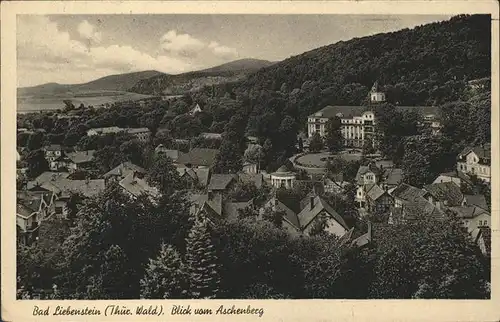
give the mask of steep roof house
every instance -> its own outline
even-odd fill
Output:
[[[103,178],[107,180],[112,179],[120,180],[126,177],[130,174],[136,172],[134,173],[146,174],[146,170],[145,169],[141,167],[136,165],[129,161],[127,161],[120,164],[114,168],[103,175]]]
[[[219,150],[215,149],[201,148],[192,148],[189,152],[180,155],[175,163],[181,165],[188,167],[206,167],[211,168],[215,163],[217,155]]]

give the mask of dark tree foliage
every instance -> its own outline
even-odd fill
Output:
[[[341,122],[340,118],[336,117],[328,120],[326,127],[325,145],[329,150],[331,152],[337,152],[341,150],[343,146],[343,137],[341,133]]]
[[[49,164],[45,158],[44,151],[40,149],[29,152],[26,157],[25,162],[28,168],[27,171],[27,176],[30,178],[34,178],[44,172],[49,170]]]
[[[324,145],[323,140],[318,132],[315,132],[312,137],[309,146],[309,150],[312,152],[320,152],[323,148]]]

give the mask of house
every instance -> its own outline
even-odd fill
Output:
[[[103,175],[103,178],[107,180],[118,180],[118,181],[123,179],[131,173],[135,173],[146,174],[146,170],[145,169],[141,167],[136,165],[129,161],[127,161],[120,164],[114,168]]]
[[[451,172],[441,173],[434,181],[433,183],[452,182],[456,184],[456,185],[460,187],[464,184],[469,186],[473,186],[473,184],[470,177],[465,173],[461,171],[453,171]]]
[[[299,228],[305,235],[309,235],[315,221],[324,218],[326,221],[326,226],[325,230],[339,237],[343,236],[349,229],[343,218],[324,200],[318,196],[316,197],[310,197],[310,203],[304,208],[303,208],[297,216],[299,224]]]
[[[25,245],[30,244],[37,239],[39,226],[42,221],[50,217],[54,212],[54,201],[55,197],[53,193],[49,192],[18,191],[17,195],[16,210],[17,239],[20,244]]]
[[[226,192],[233,187],[236,183],[238,179],[238,175],[228,174],[212,174],[207,188],[208,190],[217,193],[222,193]]]
[[[292,235],[298,236],[302,234],[299,221],[296,213],[283,203],[275,197],[273,197],[262,207],[260,208],[259,212],[261,216],[267,211],[279,212],[283,214],[282,219],[282,226],[286,231]]]
[[[471,232],[471,235],[473,239],[483,254],[484,255],[489,258],[491,257],[491,228],[489,227],[480,227]]]
[[[215,164],[216,158],[219,151],[218,149],[198,148],[193,148],[187,153],[181,154],[177,159],[176,164],[191,168],[199,168],[203,167],[210,168]]]
[[[388,192],[387,188],[383,188],[376,184],[370,184],[365,186],[365,194],[366,198],[367,210],[371,213],[380,214],[387,213],[394,204],[394,199]]]
[[[89,150],[85,151],[79,151],[68,153],[67,152],[66,156],[69,161],[67,164],[67,167],[70,172],[74,172],[78,170],[86,169],[87,168],[91,165],[94,160],[95,150]]]
[[[247,183],[252,183],[258,188],[256,189],[260,189],[264,183],[264,179],[263,174],[259,173],[255,174],[242,173],[238,173],[238,179],[240,182]]]
[[[195,104],[197,105],[188,113],[192,116],[196,115],[197,113],[202,112],[202,110],[199,104]]]
[[[126,133],[131,136],[135,139],[143,143],[148,142],[151,136],[151,131],[147,128],[126,128],[128,129],[124,129],[125,133]]]
[[[445,207],[460,206],[465,204],[465,198],[459,187],[453,182],[444,182],[442,183],[437,183],[423,186],[423,190],[427,193],[423,197],[425,198],[439,209],[444,209]]]
[[[57,170],[57,168],[54,168],[53,162],[57,159],[59,159],[64,154],[62,146],[53,144],[54,145],[50,145],[43,148],[45,158],[49,164],[50,169],[53,170]]]
[[[218,133],[201,133],[200,136],[201,138],[211,140],[221,140],[222,138],[222,134]]]
[[[476,194],[474,195],[463,195],[465,196],[465,200],[464,205],[467,206],[476,206],[481,208],[485,210],[489,210],[488,204],[484,195],[480,194]]]
[[[457,157],[457,170],[465,173],[469,175],[474,175],[478,178],[486,182],[490,182],[491,174],[491,144],[486,144],[482,146],[470,147],[466,147]]]
[[[370,184],[377,184],[381,178],[380,169],[376,167],[372,162],[367,166],[360,166],[356,175],[355,179],[357,186],[355,200],[359,205],[360,208],[365,208],[366,201],[365,196],[365,190],[364,186]]]
[[[254,207],[253,200],[248,200],[250,201],[240,202],[228,202],[224,203],[223,209],[223,213],[226,220],[228,221],[232,221],[233,222],[238,220],[239,218],[240,211],[242,211],[245,209],[253,209]]]
[[[349,182],[343,180],[343,175],[344,174],[340,173],[339,174],[331,175],[330,177],[324,176],[323,181],[324,192],[339,194],[344,194],[346,188],[349,184]]]
[[[370,99],[371,103],[382,103],[386,101],[385,93],[379,90],[378,81],[376,81],[373,85],[370,92]]]
[[[488,211],[476,206],[459,206],[455,207],[449,207],[450,212],[454,214],[459,221],[467,230],[470,233],[479,228],[490,227],[491,223],[491,216]]]
[[[87,136],[102,135],[111,134],[115,134],[120,133],[124,131],[124,129],[114,126],[111,127],[95,128],[87,130]]]
[[[276,188],[281,188],[283,187],[287,189],[293,188],[294,181],[296,180],[296,175],[294,172],[288,171],[288,169],[283,165],[276,171],[270,174],[271,185]]]
[[[426,193],[424,190],[414,187],[405,183],[402,183],[396,187],[389,190],[390,195],[394,198],[394,207],[400,208],[406,203],[411,203],[416,200],[423,197]]]
[[[396,206],[390,208],[389,215],[388,224],[397,224],[404,223],[410,220],[414,220],[420,218],[432,218],[436,219],[441,220],[445,218],[445,213],[427,200],[421,196],[417,196],[407,200],[403,200],[400,205]]]
[[[60,179],[67,179],[70,174],[67,172],[52,172],[46,171],[41,174],[33,180],[28,182],[27,185],[27,189],[29,190],[37,186],[40,186],[47,182],[54,181],[56,181]]]
[[[223,214],[223,205],[222,196],[219,194],[214,194],[210,191],[205,194],[190,194],[188,198],[191,204],[190,211],[190,215],[202,215],[206,218],[212,223],[215,223],[224,219]]]
[[[176,167],[176,171],[177,170],[181,179],[185,182],[186,186],[188,186],[192,189],[197,188],[205,188],[207,187],[210,174],[210,168],[189,168],[181,166],[180,167]]]
[[[159,144],[155,149],[155,154],[158,155],[164,155],[168,157],[174,162],[176,162],[179,156],[179,150],[169,149],[166,148],[163,144]]]
[[[243,164],[243,172],[249,174],[255,174],[258,172],[257,167],[257,163],[249,162],[248,161]]]
[[[160,196],[159,190],[155,187],[150,186],[141,174],[136,172],[132,172],[118,182],[120,186],[126,194],[135,199],[143,195],[147,196],[154,201]]]
[[[360,248],[365,246],[371,243],[372,239],[372,223],[368,221],[367,228],[367,232],[356,238],[351,241],[351,247],[356,247]],[[350,231],[352,232],[354,230],[354,226]]]

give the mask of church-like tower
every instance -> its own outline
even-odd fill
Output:
[[[380,91],[379,88],[378,81],[375,81],[375,82],[372,87],[370,93],[370,102],[373,104],[382,103],[386,101],[385,93]]]

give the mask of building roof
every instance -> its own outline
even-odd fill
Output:
[[[313,198],[313,207],[309,204],[304,208],[302,210],[297,216],[301,227],[303,229],[306,227],[324,210],[335,220],[348,231],[349,228],[342,217],[324,200],[318,196]]]
[[[87,133],[92,130],[100,134],[105,134],[118,133],[123,131],[125,129],[114,126],[110,127],[94,128],[88,130]]]
[[[291,176],[295,177],[295,173],[288,170],[286,166],[284,165],[280,166],[275,172],[271,173],[271,176],[278,177],[291,177]]]
[[[477,194],[475,195],[465,195],[466,201],[466,205],[472,206],[476,206],[486,210],[488,209],[488,205],[485,196],[481,194]]]
[[[118,183],[125,190],[134,196],[138,197],[145,194],[151,197],[158,197],[160,194],[157,188],[149,185],[144,178],[139,177],[134,173],[130,173]]]
[[[315,113],[308,116],[313,117],[332,118],[338,115],[342,115],[341,118],[352,118],[356,116],[361,116],[365,112],[370,110],[370,106],[327,106]],[[438,116],[440,112],[439,107],[435,106],[395,106],[396,110],[405,111],[415,111],[419,112],[423,115],[434,115]],[[317,116],[316,113],[321,113],[321,116]]]
[[[442,173],[438,176],[443,176],[453,178],[457,178],[469,184],[472,184],[471,178],[465,173],[464,172],[455,170],[450,172]]]
[[[155,152],[158,154],[163,154],[167,156],[174,161],[175,161],[178,159],[179,155],[179,151],[177,150],[172,149],[168,149],[163,146],[163,144],[159,144],[155,149]]]
[[[452,207],[448,208],[459,218],[464,219],[471,219],[483,214],[491,215],[490,214],[487,210],[486,210],[476,206],[455,206],[457,207]]]
[[[140,133],[151,132],[148,128],[144,127],[140,128],[128,128],[124,130],[129,134],[135,134]]]
[[[236,175],[230,174],[212,174],[210,178],[210,181],[208,187],[209,190],[226,190],[231,182],[236,181],[237,177]]]
[[[409,185],[405,183],[402,183],[395,188],[391,191],[391,195],[396,198],[408,201],[411,201],[423,196],[426,193],[423,190]]]
[[[176,163],[183,164],[190,164],[194,166],[212,166],[215,162],[217,155],[219,151],[218,149],[198,148],[194,148],[187,153],[181,154],[177,159]]]
[[[62,151],[63,149],[64,148],[60,145],[56,144],[53,144],[49,145],[45,147],[44,148],[45,151]]]
[[[206,139],[222,139],[222,134],[218,133],[201,133],[200,136]]]
[[[424,186],[423,189],[435,198],[440,201],[444,202],[448,206],[458,206],[462,204],[464,197],[460,189],[455,183],[451,182],[444,182],[440,183],[436,183]]]
[[[264,181],[263,176],[261,173],[254,174],[242,173],[238,173],[238,176],[241,181],[247,183],[254,183],[257,188],[261,188]]]
[[[129,161],[127,161],[122,163],[113,169],[109,171],[105,174],[104,173],[103,178],[108,178],[113,176],[117,176],[123,178],[130,174],[131,173],[136,172],[145,174],[146,170],[145,169],[141,167],[136,165]]]
[[[373,172],[376,176],[379,175],[379,169],[373,164],[371,164],[367,166],[360,166],[357,172],[355,179],[357,184],[359,185],[363,185],[364,183],[363,175],[369,172]]]
[[[218,215],[221,216],[222,214],[222,196],[219,194],[212,194],[209,193],[205,194],[189,194],[188,200],[192,203],[190,204],[196,205],[201,208],[207,206]]]
[[[365,186],[366,192],[366,196],[370,199],[374,201],[375,201],[383,195],[384,195],[385,192],[386,191],[376,184],[370,184]]]
[[[49,181],[41,185],[41,187],[47,190],[63,196],[67,196],[71,193],[78,193],[86,197],[91,197],[96,195],[105,189],[105,179],[89,180],[71,180],[64,178],[62,178],[54,181]]]
[[[210,169],[206,168],[195,168],[197,169],[193,169],[193,170],[197,177],[198,181],[198,182],[202,187],[206,187],[208,184],[209,183]]]
[[[226,219],[230,221],[234,221],[238,220],[239,212],[239,210],[242,210],[252,205],[252,200],[248,200],[250,201],[242,202],[226,202],[224,205],[224,212]]]
[[[93,161],[95,152],[95,150],[89,150],[85,151],[80,151],[68,153],[66,154],[70,161],[71,160],[73,163],[78,164],[85,163]]]
[[[64,172],[52,172],[46,171],[41,174],[33,180],[28,182],[27,185],[27,189],[30,189],[36,186],[39,186],[46,182],[60,180],[58,179],[68,178],[69,174],[70,173]]]
[[[486,144],[482,146],[466,147],[458,156],[459,159],[466,157],[469,153],[473,152],[478,156],[480,163],[489,165],[491,162],[491,144]]]
[[[370,222],[368,222],[368,229],[366,233],[358,237],[351,242],[351,246],[361,247],[366,245],[370,243],[372,239],[372,223]],[[352,231],[350,234],[351,234],[352,237]]]

